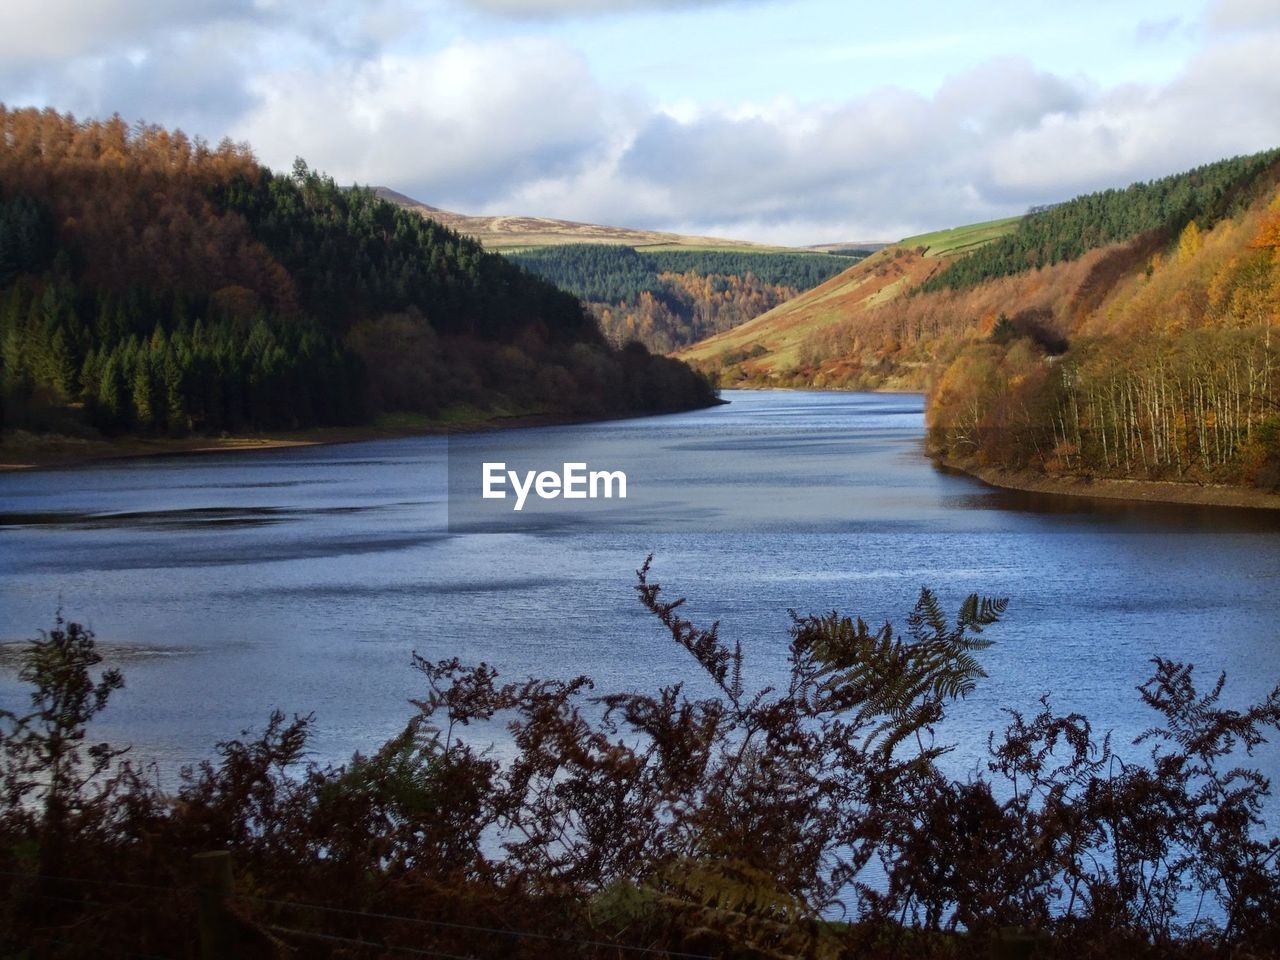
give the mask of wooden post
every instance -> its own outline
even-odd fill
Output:
[[[195,854],[192,859],[198,894],[200,950],[201,960],[234,960],[235,927],[229,905],[233,890],[232,860],[230,852],[223,850]]]

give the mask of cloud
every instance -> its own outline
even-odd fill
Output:
[[[262,78],[254,87],[259,104],[236,129],[272,164],[285,167],[296,152],[343,179],[383,183],[433,204],[477,213],[538,215],[794,243],[844,239],[894,239],[912,232],[1018,213],[1028,206],[1166,174],[1217,158],[1280,144],[1280,77],[1271,69],[1273,38],[1251,33],[1212,44],[1170,84],[1107,87],[1037,69],[1026,59],[999,57],[957,74],[927,96],[889,86],[832,104],[775,102],[710,109],[686,103],[671,111],[621,99],[603,89],[582,58],[562,43],[522,40],[454,45],[430,57],[384,58],[355,67],[316,73],[286,72]]]
[[[459,42],[428,56],[391,56],[325,69],[284,71],[259,77],[252,85],[258,104],[235,126],[236,137],[250,140],[259,155],[274,166],[286,166],[297,153],[345,181],[384,184],[419,193],[430,203],[442,197],[473,205],[517,183],[549,177],[569,177],[602,146],[602,132],[608,128],[610,107],[579,56],[562,44],[539,40],[518,39],[482,44]]]
[[[17,100],[52,105],[81,116],[106,116],[118,111],[130,120],[141,119],[219,138],[254,102],[245,80],[250,68],[253,34],[240,24],[212,24],[201,31],[184,32],[150,48],[104,56],[88,56],[25,71]]]
[[[1057,190],[1062,198],[1087,190],[1159,176],[1227,156],[1280,146],[1280,116],[1272,106],[1280,100],[1280,78],[1273,69],[1275,38],[1253,37],[1208,49],[1174,82],[1162,88],[1128,86],[1100,93],[1076,111],[1047,115],[1034,125],[1009,132],[989,162],[987,188],[993,198],[1031,201]]]
[[[603,15],[648,10],[691,9],[725,5],[729,3],[746,3],[754,0],[460,0],[464,5],[481,12],[514,18],[545,19],[586,15]]]
[[[1165,174],[1226,156],[1280,145],[1280,75],[1273,68],[1280,37],[1272,0],[1217,0],[1202,21],[1205,45],[1172,81],[1103,86],[1085,77],[1045,70],[1017,56],[970,62],[928,93],[888,85],[822,101],[702,102],[692,88],[677,106],[654,103],[638,92],[614,90],[558,32],[526,23],[473,32],[474,18],[459,24],[427,16],[460,4],[530,16],[659,8],[663,0],[399,0],[318,0],[303,13],[284,0],[103,0],[98,6],[60,0],[37,4],[0,5],[0,99],[183,126],[189,133],[248,140],[265,163],[287,169],[297,155],[343,182],[381,183],[432,204],[471,213],[528,214],[791,243],[847,239],[892,239],[918,231],[1017,213],[1028,206]],[[898,40],[874,40],[827,49],[836,58],[899,55]],[[924,39],[950,50],[959,34]]]
[[[231,21],[255,16],[253,0],[95,0],[91,4],[78,0],[6,0],[0,7],[0,60],[6,71],[106,51],[123,45],[137,49],[145,46],[157,37],[175,29],[192,28],[210,23]]]
[[[1145,19],[1139,22],[1134,30],[1134,40],[1141,45],[1154,45],[1162,43],[1174,36],[1187,26],[1180,18],[1174,17],[1155,19]]]
[[[1211,26],[1219,30],[1232,31],[1241,31],[1257,29],[1274,29],[1280,26],[1280,6],[1273,0],[1215,0],[1210,6],[1208,19]]]

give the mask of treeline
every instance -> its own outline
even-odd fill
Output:
[[[950,459],[1058,474],[1231,483],[1280,490],[1280,334],[1254,330],[1198,330],[1172,338],[1145,337],[1119,343],[1111,337],[1080,342],[1062,359],[1046,358],[1026,339],[1007,346],[995,343],[968,349],[950,366],[930,402],[931,437],[937,452]]]
[[[829,253],[764,253],[733,251],[666,250],[641,253],[651,260],[659,273],[734,276],[752,275],[765,284],[783,286],[803,291],[819,285],[867,256],[865,252]]]
[[[594,244],[575,244],[510,254],[512,259],[587,302],[609,340],[619,345],[635,339],[654,352],[668,352],[741,324],[856,264],[859,258],[821,254],[762,253],[731,251],[642,251],[629,247]]]
[[[919,288],[923,292],[967,288],[989,280],[1074,259],[1095,248],[1131,239],[1152,231],[1161,231],[1165,239],[1173,239],[1193,220],[1202,230],[1241,210],[1274,183],[1280,159],[1280,149],[1224,160],[1160,179],[1082,196],[1026,216],[1012,233],[996,239],[961,258],[922,283]]]
[[[6,419],[10,424],[67,427],[67,418],[50,420],[50,412],[76,403],[86,422],[104,433],[151,432],[182,435],[192,432],[287,429],[316,424],[356,423],[366,414],[366,372],[358,357],[342,348],[338,339],[318,324],[298,318],[292,323],[272,322],[268,313],[244,318],[215,298],[173,295],[161,299],[136,286],[123,294],[85,290],[57,271],[46,277],[21,276],[0,298],[0,343]]]
[[[951,709],[986,677],[981,658],[1007,603],[971,595],[952,619],[925,589],[900,631],[835,613],[793,617],[783,682],[761,689],[740,646],[680,617],[681,600],[668,600],[644,563],[637,587],[643,606],[688,658],[699,683],[596,695],[588,677],[503,680],[492,667],[413,657],[422,687],[403,733],[340,766],[321,766],[307,759],[311,720],[275,713],[259,735],[221,743],[214,757],[162,785],[150,766],[93,737],[95,720],[125,679],[103,663],[91,632],[61,620],[20,652],[19,676],[31,693],[26,707],[0,709],[0,948],[15,956],[96,957],[106,948],[146,956],[194,957],[198,938],[236,958],[426,955],[476,958],[651,957],[847,958],[1130,957],[1177,960],[1275,956],[1280,937],[1280,883],[1267,780],[1245,757],[1280,728],[1280,686],[1238,710],[1224,701],[1224,677],[1201,688],[1192,666],[1158,659],[1138,691],[1153,723],[1127,750],[1079,714],[1056,712],[1050,700],[1011,706],[1006,727],[988,739],[986,761],[955,779],[939,761],[953,748],[936,734]],[[198,867],[211,853],[228,855],[236,876],[210,896]],[[504,750],[485,743],[483,730],[506,730]]]
[[[570,244],[507,254],[509,259],[587,302],[610,303],[635,302],[643,292],[658,293],[662,290],[657,271],[650,260],[632,247],[601,244]]]
[[[599,244],[570,244],[508,254],[511,259],[586,301],[615,304],[632,303],[644,292],[657,293],[663,289],[659,279],[663,274],[733,277],[753,276],[763,284],[781,286],[802,291],[818,285],[862,259],[862,255],[840,255],[800,253],[771,253],[721,250],[664,250],[646,251],[624,246]]]
[[[670,361],[612,350],[578,300],[469,239],[359,189],[343,189],[299,162],[287,177],[258,166],[247,146],[224,142],[215,147],[153,126],[124,124],[120,119],[82,123],[56,112],[0,108],[0,387],[7,424],[41,430],[86,424],[102,432],[259,430],[359,422],[378,412],[406,411],[434,414],[453,404],[515,412],[613,413],[682,408],[710,402],[711,392],[697,376]]]

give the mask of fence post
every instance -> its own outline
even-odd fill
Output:
[[[233,891],[232,858],[228,850],[197,853],[191,859],[197,884],[199,916],[200,960],[234,960],[234,944],[235,928],[229,904]]]

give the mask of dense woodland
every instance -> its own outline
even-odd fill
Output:
[[[434,416],[458,404],[481,410],[594,414],[686,408],[711,401],[709,388],[683,366],[635,347],[616,351],[601,335],[595,320],[575,298],[445,227],[376,199],[367,189],[343,189],[299,161],[290,175],[277,175],[256,163],[247,146],[224,142],[216,147],[154,126],[79,121],[52,111],[0,109],[0,338],[4,411],[8,425],[37,429],[184,434],[362,422],[379,413],[410,411]]]
[[[1207,235],[1190,222],[1168,256],[1160,255],[1113,293],[1104,310],[1082,325],[1068,349],[1058,355],[1008,317],[999,318],[988,339],[963,348],[937,384],[931,398],[932,438],[944,457],[1010,468],[1099,476],[1226,482],[1280,490],[1280,199],[1253,217],[1222,221]]]
[[[1014,231],[955,261],[921,285],[921,290],[961,289],[997,278],[1078,258],[1088,251],[1113,243],[1125,241],[1153,231],[1172,239],[1193,220],[1202,228],[1241,211],[1258,197],[1263,175],[1280,161],[1280,149],[1205,165],[1180,174],[1086,195],[1027,214]]]
[[[1151,711],[1151,727],[1130,745],[1114,743],[1081,715],[1056,712],[1050,700],[1013,706],[1005,729],[992,734],[986,763],[956,780],[938,762],[951,746],[934,735],[937,724],[983,680],[982,655],[1007,605],[971,595],[949,619],[935,595],[923,590],[901,632],[837,614],[792,617],[786,681],[761,691],[741,647],[680,617],[680,601],[667,600],[645,563],[638,575],[641,604],[690,659],[691,681],[648,691],[597,692],[585,676],[502,680],[490,666],[414,658],[422,688],[403,734],[339,767],[306,761],[310,718],[271,717],[263,731],[221,744],[212,759],[162,783],[145,763],[95,739],[93,721],[125,679],[103,662],[89,630],[60,621],[22,651],[21,676],[31,690],[30,708],[0,709],[0,951],[14,957],[199,956],[200,931],[223,945],[216,957],[618,958],[987,958],[1267,958],[1280,944],[1280,846],[1263,819],[1270,783],[1250,766],[1252,750],[1280,728],[1280,688],[1238,710],[1224,703],[1222,677],[1201,687],[1192,666],[1158,659],[1136,692]],[[194,854],[229,852],[234,874],[220,891],[203,895]],[[494,730],[507,732],[500,750],[487,749]]]
[[[841,272],[861,258],[857,255],[803,254],[681,250],[641,251],[631,247],[596,244],[573,244],[509,254],[512,259],[588,303],[607,337],[617,345],[637,340],[653,351],[665,353],[739,325]]]

